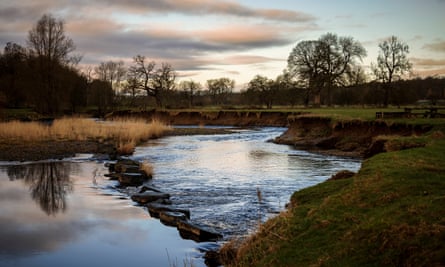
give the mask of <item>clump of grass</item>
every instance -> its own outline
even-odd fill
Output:
[[[144,161],[140,163],[140,170],[145,173],[148,177],[153,177],[154,171],[153,165],[152,165],[148,162],[146,161]]]
[[[116,150],[119,155],[130,155],[134,152],[136,144],[132,141],[131,140],[126,142],[120,141],[119,141],[116,147]]]

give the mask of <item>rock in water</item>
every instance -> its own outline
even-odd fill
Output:
[[[149,209],[150,216],[156,218],[160,218],[160,213],[163,212],[172,212],[181,213],[185,215],[187,219],[190,219],[190,210],[186,209],[182,209],[171,207],[164,205],[155,203],[151,203],[147,205],[148,211]]]
[[[147,191],[147,192],[142,193],[138,193],[131,196],[131,198],[132,200],[141,204],[144,204],[152,202],[159,200],[165,199],[169,199],[170,197],[170,195],[166,193],[152,192]]]
[[[220,239],[223,237],[221,234],[213,231],[204,227],[193,224],[189,222],[183,221],[179,221],[181,222],[178,222],[177,228],[180,233],[181,237],[185,239],[190,239],[195,241],[200,242],[212,241]]]
[[[148,180],[148,177],[145,175],[141,173],[120,173],[118,174],[117,175],[118,179],[121,186],[139,186],[143,184],[144,182]]]
[[[164,211],[160,213],[160,220],[163,224],[176,227],[177,226],[179,222],[188,220],[187,219],[187,216],[184,214],[180,212],[176,212]]]

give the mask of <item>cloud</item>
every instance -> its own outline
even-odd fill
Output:
[[[81,66],[94,66],[101,62],[111,60],[123,60],[127,66],[132,64],[132,57],[141,54],[157,62],[168,62],[178,71],[190,73],[184,75],[214,70],[214,66],[219,66],[259,64],[276,61],[261,54],[242,55],[252,53],[251,50],[286,46],[294,43],[299,33],[316,29],[316,17],[303,12],[274,8],[259,8],[255,5],[249,6],[242,1],[228,0],[186,0],[182,1],[164,0],[100,0],[94,1],[80,0],[64,1],[42,0],[38,1],[28,0],[4,1],[0,3],[0,46],[4,47],[7,42],[13,42],[26,46],[27,33],[43,15],[48,13],[65,21],[66,33],[74,42],[76,46],[75,53],[83,55]],[[235,56],[227,56],[234,52]]]
[[[288,44],[292,42],[288,38],[281,35],[281,28],[269,27],[261,25],[233,25],[197,32],[197,35],[203,40],[210,43],[214,43],[225,44],[232,47],[234,49],[239,49],[245,47],[253,48],[258,47],[265,47]]]
[[[96,58],[97,62],[107,60],[104,56],[129,59],[138,54],[144,55],[158,62],[170,62],[177,70],[202,70],[206,66],[222,60],[208,57],[208,53],[217,53],[237,51],[237,53],[255,48],[264,48],[289,44],[293,43],[293,39],[282,35],[287,32],[292,37],[288,30],[277,27],[261,25],[239,25],[235,24],[207,30],[191,30],[185,31],[177,28],[155,25],[151,28],[143,30],[126,30],[125,26],[106,19],[97,19],[93,21],[80,21],[69,23],[67,29],[72,34],[78,50],[86,52],[83,63],[94,63],[92,59],[88,62],[88,58]],[[225,57],[224,62],[230,62],[234,64],[250,64],[275,60],[270,58],[256,55],[242,56]]]
[[[415,65],[420,66],[428,67],[437,66],[445,66],[445,59],[439,59],[421,58],[412,58],[410,59]]]
[[[241,65],[255,64],[268,62],[273,61],[282,61],[282,59],[276,59],[268,57],[253,55],[235,55],[224,58],[224,62],[227,62],[228,64]]]
[[[144,0],[128,0],[124,2],[119,0],[102,0],[95,2],[105,6],[114,6],[119,10],[125,10],[129,12],[141,14],[146,13],[177,13],[187,15],[217,15],[232,16],[280,21],[295,22],[307,22],[314,21],[315,17],[309,14],[302,12],[293,11],[278,9],[261,9],[249,7],[233,1],[227,1],[221,0],[217,1],[211,0],[186,0],[182,1],[166,0],[152,0],[148,1]]]
[[[435,43],[427,44],[423,47],[425,48],[436,52],[445,52],[445,41],[440,41]]]
[[[414,72],[417,75],[421,77],[433,77],[437,76],[441,77],[445,77],[445,68],[439,68],[437,69],[426,69],[428,70],[422,69],[415,69]]]
[[[422,77],[443,76],[445,76],[445,59],[441,59],[421,58],[416,58],[412,57],[414,58],[410,58],[410,60],[414,65],[414,73]]]

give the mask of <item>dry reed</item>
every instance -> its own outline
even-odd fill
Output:
[[[152,165],[149,162],[145,161],[140,163],[140,170],[144,172],[147,176],[152,177],[154,173],[154,169]]]
[[[144,120],[133,120],[129,119],[110,122],[103,122],[85,118],[77,118],[73,117],[69,118],[55,119],[51,126],[37,122],[20,122],[16,121],[0,123],[0,140],[7,141],[39,141],[80,140],[115,141],[117,145],[127,146],[130,144],[136,145],[136,144],[149,139],[162,136],[165,132],[170,130],[171,128],[157,121],[153,121],[149,124]]]

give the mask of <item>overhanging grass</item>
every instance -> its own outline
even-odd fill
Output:
[[[286,212],[264,224],[258,233],[245,242],[238,252],[238,257],[233,266],[438,266],[445,262],[445,166],[443,156],[445,152],[445,139],[440,135],[431,135],[425,147],[381,154],[365,161],[359,173],[351,179],[328,181],[294,193],[291,200],[292,208]]]

